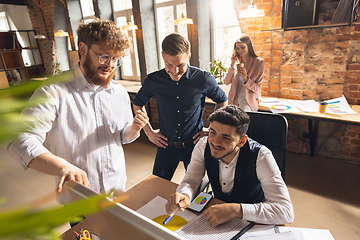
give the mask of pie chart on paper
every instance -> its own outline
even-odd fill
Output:
[[[289,111],[291,108],[291,106],[283,104],[278,104],[271,106],[272,109],[280,111]]]
[[[172,231],[175,231],[186,224],[187,224],[187,222],[183,217],[176,215],[175,215],[170,219],[166,225],[163,225],[164,220],[169,216],[167,215],[162,215],[157,217],[156,217],[153,219],[152,220],[159,224],[160,224],[165,227]]]

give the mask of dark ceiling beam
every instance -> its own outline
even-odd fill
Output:
[[[5,4],[20,5],[26,5],[25,0],[0,0],[0,4]]]

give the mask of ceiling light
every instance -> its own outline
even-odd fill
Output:
[[[62,37],[69,36],[68,32],[64,32],[63,30],[57,30],[59,31],[55,33],[55,37]]]
[[[193,24],[193,20],[190,18],[185,18],[184,14],[182,14],[180,18],[173,21],[175,22],[172,24],[177,25],[182,25]]]
[[[127,22],[127,25],[123,26],[122,29],[129,31],[138,29],[137,25],[131,24],[131,22]]]
[[[250,5],[249,5],[247,9],[240,12],[239,18],[246,18],[257,17],[261,17],[265,15],[264,10],[258,9],[257,10],[257,5],[253,3],[253,0]]]

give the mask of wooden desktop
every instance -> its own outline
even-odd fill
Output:
[[[170,196],[170,194],[174,193],[178,185],[178,184],[172,182],[153,175],[151,175],[145,179],[124,193],[117,196],[114,200],[119,199],[125,199],[118,202],[135,211],[137,210],[149,202],[158,195],[166,199]],[[82,221],[64,233],[61,237],[64,240],[77,240],[73,231],[80,232],[80,229],[85,229],[90,231],[94,231],[94,227],[91,225],[92,219],[90,218],[99,216],[104,217],[104,215],[102,214],[95,213]],[[121,226],[117,226],[123,229],[122,239],[126,239],[125,235],[129,234],[133,235],[137,233],[127,231],[127,227]],[[212,199],[206,208],[214,204],[224,203],[220,200],[216,199]],[[108,219],[104,219],[103,224],[108,224],[111,220],[112,215],[108,214],[105,216],[110,218]]]

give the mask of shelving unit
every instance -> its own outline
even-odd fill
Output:
[[[35,30],[25,30],[23,31],[16,31],[0,32],[0,89],[9,88],[12,84],[16,84],[20,82],[25,81],[30,78],[44,77],[45,73],[37,41],[35,37]]]

